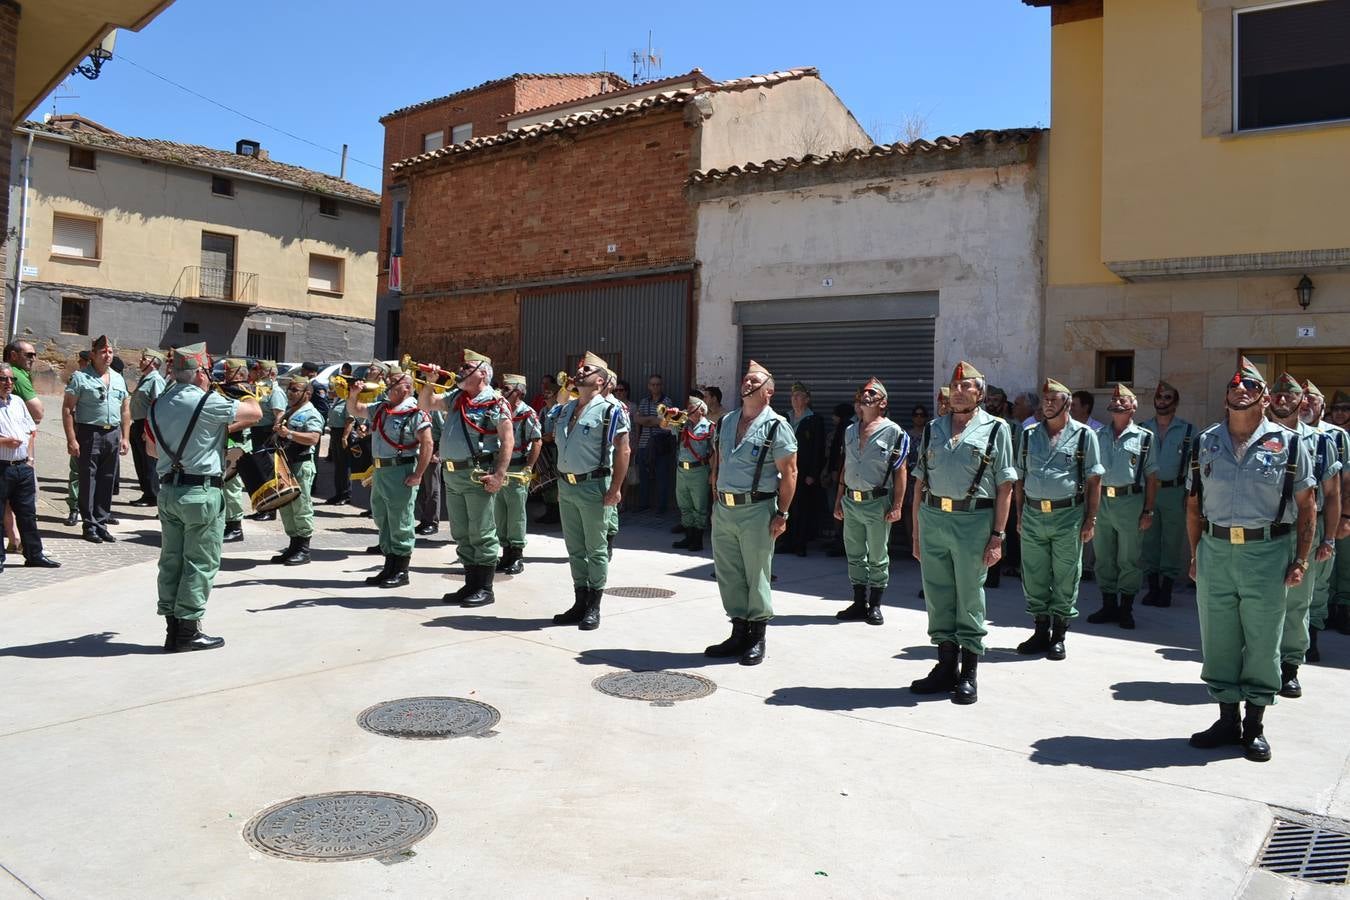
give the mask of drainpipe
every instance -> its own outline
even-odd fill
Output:
[[[6,344],[16,340],[18,327],[18,312],[21,300],[21,291],[25,258],[25,249],[28,218],[28,207],[31,164],[31,153],[35,134],[29,130],[24,157],[22,162],[23,168],[15,265],[13,280],[13,294],[6,334]]]

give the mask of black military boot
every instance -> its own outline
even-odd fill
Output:
[[[1242,722],[1241,735],[1241,740],[1244,750],[1244,754],[1249,761],[1264,762],[1271,760],[1271,748],[1264,735],[1263,724],[1264,711],[1265,707],[1248,701],[1245,708],[1245,715]]]
[[[310,548],[310,538],[296,538],[296,548],[289,558],[283,560],[284,565],[289,566],[295,566],[307,564],[311,561]]]
[[[512,546],[505,549],[503,553],[503,560],[502,564],[498,570],[503,574],[512,575],[522,574],[524,568],[522,560],[523,548],[521,547]]]
[[[474,566],[477,571],[475,590],[461,601],[464,607],[479,607],[489,605],[495,602],[495,595],[493,589],[493,580],[495,573],[494,567],[490,565]]]
[[[1132,612],[1132,608],[1134,599],[1133,595],[1119,594],[1119,610],[1118,623],[1120,628],[1130,630],[1135,629],[1136,625]]]
[[[1147,574],[1148,591],[1141,600],[1141,604],[1147,606],[1160,606],[1160,594],[1161,590],[1159,573],[1151,572]]]
[[[978,701],[977,682],[978,655],[972,651],[962,648],[960,652],[960,671],[958,680],[953,691],[952,702],[959,705],[969,705]]]
[[[1336,628],[1341,634],[1350,635],[1350,605],[1344,604],[1337,604],[1335,608],[1337,611],[1337,623]]]
[[[371,586],[375,586],[380,584],[384,578],[388,576],[395,563],[394,564],[395,556],[386,554],[384,558],[384,564],[378,572],[364,579],[365,584]]]
[[[726,658],[742,654],[748,646],[748,623],[745,619],[737,618],[731,618],[732,630],[730,635],[725,641],[707,647],[704,652],[705,656],[716,658]]]
[[[178,619],[175,646],[175,652],[182,652],[213,649],[223,646],[224,638],[208,636],[200,630],[200,621]]]
[[[1051,644],[1050,635],[1051,624],[1049,615],[1035,615],[1034,620],[1034,630],[1032,636],[1017,646],[1017,653],[1021,655],[1034,655],[1044,653],[1049,649]]]
[[[176,648],[176,644],[178,621],[176,617],[170,615],[166,617],[166,634],[164,646],[165,652],[175,652]]]
[[[1120,613],[1116,594],[1102,593],[1102,608],[1086,617],[1089,623],[1098,624],[1118,621]]]
[[[1309,628],[1309,646],[1306,652],[1305,657],[1306,662],[1316,663],[1320,661],[1320,651],[1318,648],[1318,634],[1321,629]]]
[[[1056,616],[1052,620],[1049,646],[1046,653],[1047,659],[1054,660],[1061,660],[1066,659],[1065,636],[1069,626],[1069,620],[1065,618]]]
[[[865,618],[867,611],[866,585],[854,584],[852,588],[853,592],[853,602],[846,608],[836,613],[836,618],[845,621],[860,621]]]
[[[465,583],[456,591],[444,594],[441,602],[451,604],[460,604],[467,597],[474,593],[477,589],[477,567],[464,565]]]
[[[277,518],[277,514],[276,510],[271,510],[254,514],[248,517],[255,521],[275,521]]]
[[[393,588],[409,585],[408,567],[411,559],[410,555],[391,556],[391,568],[378,583],[379,588]]]
[[[955,687],[958,678],[959,650],[956,643],[948,641],[938,645],[939,658],[937,663],[927,676],[911,683],[910,690],[917,694],[935,694],[949,692]]]
[[[366,548],[364,552],[371,555],[379,554],[383,553],[382,547],[379,543],[375,545],[372,545]]]
[[[672,543],[672,549],[692,549],[693,539],[693,529],[685,528],[682,525],[679,530],[684,536],[681,540]]]
[[[288,547],[268,560],[272,563],[286,563],[298,550],[300,538],[290,537]]]
[[[870,588],[865,615],[863,621],[870,625],[880,626],[884,624],[884,618],[881,609],[881,600],[884,589],[876,586]]]
[[[1161,580],[1161,591],[1156,605],[1160,607],[1170,607],[1172,604],[1172,595],[1174,584],[1174,580],[1164,575]]]
[[[588,631],[598,629],[600,622],[600,607],[604,589],[598,588],[588,588],[586,592],[586,602],[581,619],[578,625],[579,630],[584,630]]]
[[[1299,666],[1282,661],[1280,666],[1281,674],[1281,688],[1278,693],[1280,697],[1291,698],[1298,698],[1302,696],[1302,689],[1298,677]]]
[[[223,542],[238,542],[244,540],[244,534],[241,520],[227,520],[224,525]]]
[[[762,663],[765,657],[767,620],[747,621],[746,647],[740,658],[740,665],[747,666],[754,666]]]
[[[553,624],[564,625],[572,625],[580,622],[585,611],[588,589],[580,586],[574,586],[574,603],[567,611],[553,616]]]
[[[704,529],[700,528],[693,528],[688,530],[690,537],[690,545],[689,549],[694,552],[700,552],[704,550]]]
[[[1210,749],[1242,743],[1242,731],[1239,715],[1239,703],[1220,702],[1220,718],[1205,731],[1194,733],[1189,740],[1190,746],[1202,749]]]

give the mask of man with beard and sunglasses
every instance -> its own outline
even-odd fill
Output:
[[[1160,381],[1153,397],[1155,416],[1142,423],[1142,427],[1151,432],[1159,482],[1154,509],[1154,525],[1142,534],[1141,566],[1149,588],[1140,603],[1145,606],[1171,607],[1174,583],[1184,575],[1183,545],[1185,540],[1185,498],[1184,481],[1195,430],[1193,424],[1176,416],[1180,395],[1179,390],[1166,381]]]
[[[1134,629],[1133,603],[1142,581],[1140,562],[1142,534],[1154,526],[1156,496],[1158,488],[1156,449],[1152,432],[1134,423],[1133,416],[1137,408],[1137,397],[1129,387],[1117,383],[1108,405],[1112,422],[1098,431],[1100,456],[1104,469],[1099,519],[1094,538],[1095,571],[1102,598],[1102,608],[1087,617],[1089,624],[1116,622],[1122,629]]]
[[[1342,473],[1343,485],[1341,527],[1338,538],[1329,594],[1327,628],[1336,628],[1341,634],[1350,634],[1350,492],[1350,456],[1343,458],[1344,467]],[[1347,433],[1347,444],[1350,444],[1350,394],[1339,390],[1333,396],[1328,413],[1329,423]]]
[[[1333,438],[1300,420],[1300,408],[1304,399],[1303,386],[1287,372],[1281,374],[1271,391],[1268,413],[1271,420],[1297,434],[1312,455],[1315,505],[1318,512],[1314,551],[1301,584],[1289,588],[1280,650],[1281,660],[1281,696],[1294,699],[1303,695],[1298,669],[1306,660],[1317,656],[1315,635],[1310,630],[1311,610],[1317,583],[1322,573],[1330,570],[1340,515],[1340,462]]]
[[[1336,551],[1330,561],[1324,563],[1314,562],[1312,567],[1315,578],[1310,611],[1309,624],[1310,643],[1306,657],[1308,662],[1320,662],[1320,653],[1317,644],[1317,635],[1327,628],[1330,621],[1333,628],[1337,623],[1331,620],[1333,583],[1337,569],[1344,565],[1341,550],[1350,551],[1350,547],[1343,547],[1346,538],[1350,538],[1350,473],[1350,432],[1323,418],[1326,401],[1322,391],[1308,379],[1302,382],[1303,394],[1299,415],[1302,422],[1315,429],[1329,440],[1340,464],[1338,522],[1327,521],[1323,542],[1331,540]]]
[[[568,390],[560,390],[554,406],[545,414],[544,432],[553,434],[558,456],[559,509],[574,589],[574,604],[565,612],[554,615],[554,624],[576,624],[581,631],[599,628],[601,600],[608,580],[610,508],[618,505],[630,461],[629,422],[622,410],[602,393],[611,378],[606,361],[587,350],[571,381],[579,396],[570,400]]]
[[[963,360],[953,370],[947,402],[951,411],[926,425],[915,459],[915,477],[913,555],[920,561],[930,640],[938,647],[938,662],[927,676],[909,685],[914,694],[952,693],[952,702],[963,706],[977,702],[977,665],[984,646],[986,609],[984,584],[988,568],[1001,561],[1014,483],[1017,479],[1008,424],[981,408],[987,384],[983,374]]]
[[[1280,647],[1289,589],[1298,586],[1307,574],[1316,526],[1312,452],[1296,434],[1264,417],[1270,401],[1264,377],[1245,356],[1226,389],[1226,419],[1202,431],[1193,447],[1187,475],[1187,525],[1191,554],[1189,576],[1196,580],[1203,660],[1201,676],[1220,707],[1220,717],[1209,729],[1191,735],[1190,744],[1202,750],[1240,744],[1248,760],[1264,762],[1272,756],[1263,725],[1264,710],[1280,689]],[[1239,703],[1246,701],[1245,716],[1240,718]]]

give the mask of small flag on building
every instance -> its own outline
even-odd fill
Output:
[[[401,265],[401,257],[397,256],[391,256],[388,274],[388,288],[390,291],[401,292],[402,288]]]

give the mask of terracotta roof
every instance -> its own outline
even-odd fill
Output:
[[[379,122],[383,124],[390,119],[414,111],[422,109],[493,87],[520,80],[535,80],[561,78],[605,77],[625,88],[629,86],[629,81],[612,72],[597,71],[585,73],[517,73],[507,76],[489,80],[475,86],[456,91],[449,94],[400,108],[380,117]]]
[[[296,188],[376,206],[381,202],[378,194],[332,175],[272,160],[237,154],[233,151],[119,134],[95,122],[76,116],[62,116],[45,123],[26,121],[22,127],[41,134],[47,134],[84,145],[147,159],[199,169],[256,176],[285,183]]]
[[[809,155],[799,158],[794,157],[695,172],[688,180],[688,184],[706,184],[777,175],[788,172],[812,169],[842,168],[869,160],[888,159],[917,159],[947,154],[968,153],[975,150],[1007,145],[1028,143],[1043,133],[1044,129],[1025,128],[998,130],[977,130],[958,136],[940,136],[931,141],[921,139],[907,144],[903,142],[844,151],[835,151],[825,156]]]
[[[540,138],[551,133],[574,130],[631,116],[645,114],[657,109],[682,106],[699,95],[722,91],[745,90],[819,75],[815,67],[804,67],[709,84],[702,87],[661,92],[632,102],[570,115],[547,122],[527,126],[450,145],[394,163],[390,168],[396,173],[405,173],[444,160],[516,142]]]
[[[702,69],[696,67],[689,72],[665,78],[639,82],[613,90],[584,96],[573,99],[521,110],[498,116],[499,120],[509,120],[537,114],[550,109],[561,109],[578,105],[602,97],[617,97],[649,90],[656,87],[690,81],[694,81],[703,85],[711,85],[715,83],[703,73]]]

